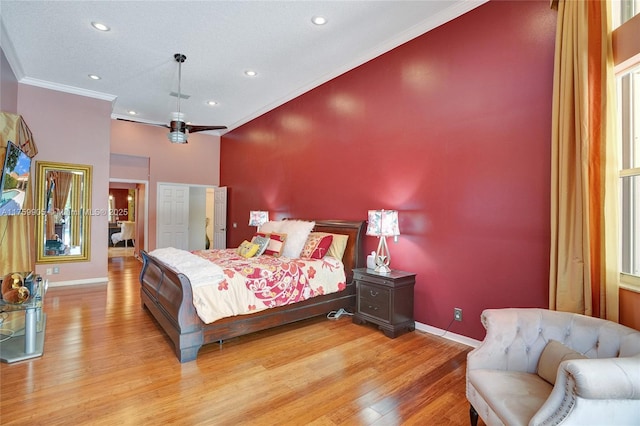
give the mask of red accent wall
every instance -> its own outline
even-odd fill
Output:
[[[123,212],[128,211],[128,189],[119,189],[109,187],[109,195],[113,196],[114,202],[114,208],[115,212]],[[119,215],[118,220],[121,221],[128,220],[128,216],[123,215]]]
[[[401,235],[397,244],[389,243],[393,268],[416,272],[415,320],[444,330],[450,326],[455,306],[463,309],[464,321],[451,324],[450,331],[477,339],[485,335],[478,317],[484,308],[516,306],[548,307],[550,148],[551,104],[556,12],[550,9],[548,0],[490,2],[347,73],[340,76],[221,137],[221,185],[229,186],[229,221],[228,246],[236,246],[256,230],[247,225],[250,210],[268,209],[272,218],[293,217],[366,220],[367,209],[398,209]],[[367,252],[374,249],[378,240],[366,236]]]

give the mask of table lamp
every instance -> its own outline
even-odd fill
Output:
[[[249,224],[251,226],[256,226],[257,228],[257,232],[259,231],[259,227],[265,223],[269,220],[269,216],[268,211],[250,211],[250,215]]]
[[[396,237],[400,235],[398,223],[398,212],[395,210],[368,210],[368,226],[365,234],[379,237],[379,242],[375,258],[375,272],[386,274],[391,272],[390,266],[390,253],[386,241],[386,236],[392,236]]]

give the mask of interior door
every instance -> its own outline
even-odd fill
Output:
[[[157,248],[170,247],[188,250],[189,246],[189,186],[185,185],[158,184],[157,221],[157,240],[156,244]]]
[[[218,249],[222,249],[226,248],[226,233],[227,211],[227,187],[216,187],[214,190],[214,229],[213,248]]]

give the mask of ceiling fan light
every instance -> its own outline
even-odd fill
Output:
[[[324,25],[327,23],[327,19],[322,16],[315,16],[311,19],[313,23],[314,24],[319,26]]]
[[[110,27],[105,24],[104,24],[100,22],[94,21],[90,24],[97,30],[105,32],[110,30]]]
[[[173,143],[178,143],[182,144],[187,143],[187,134],[179,131],[172,131],[167,134],[168,139]]]

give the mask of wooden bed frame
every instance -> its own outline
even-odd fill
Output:
[[[353,281],[353,269],[365,266],[362,242],[366,221],[326,220],[316,220],[314,231],[349,235],[343,259],[345,266],[347,288],[341,292],[320,296],[290,305],[273,308],[252,314],[224,318],[207,325],[198,317],[194,306],[191,285],[187,277],[141,250],[143,265],[140,277],[142,306],[147,308],[173,343],[175,352],[180,362],[188,362],[196,359],[198,351],[203,344],[216,342],[320,315],[343,308],[355,307],[355,285]]]

